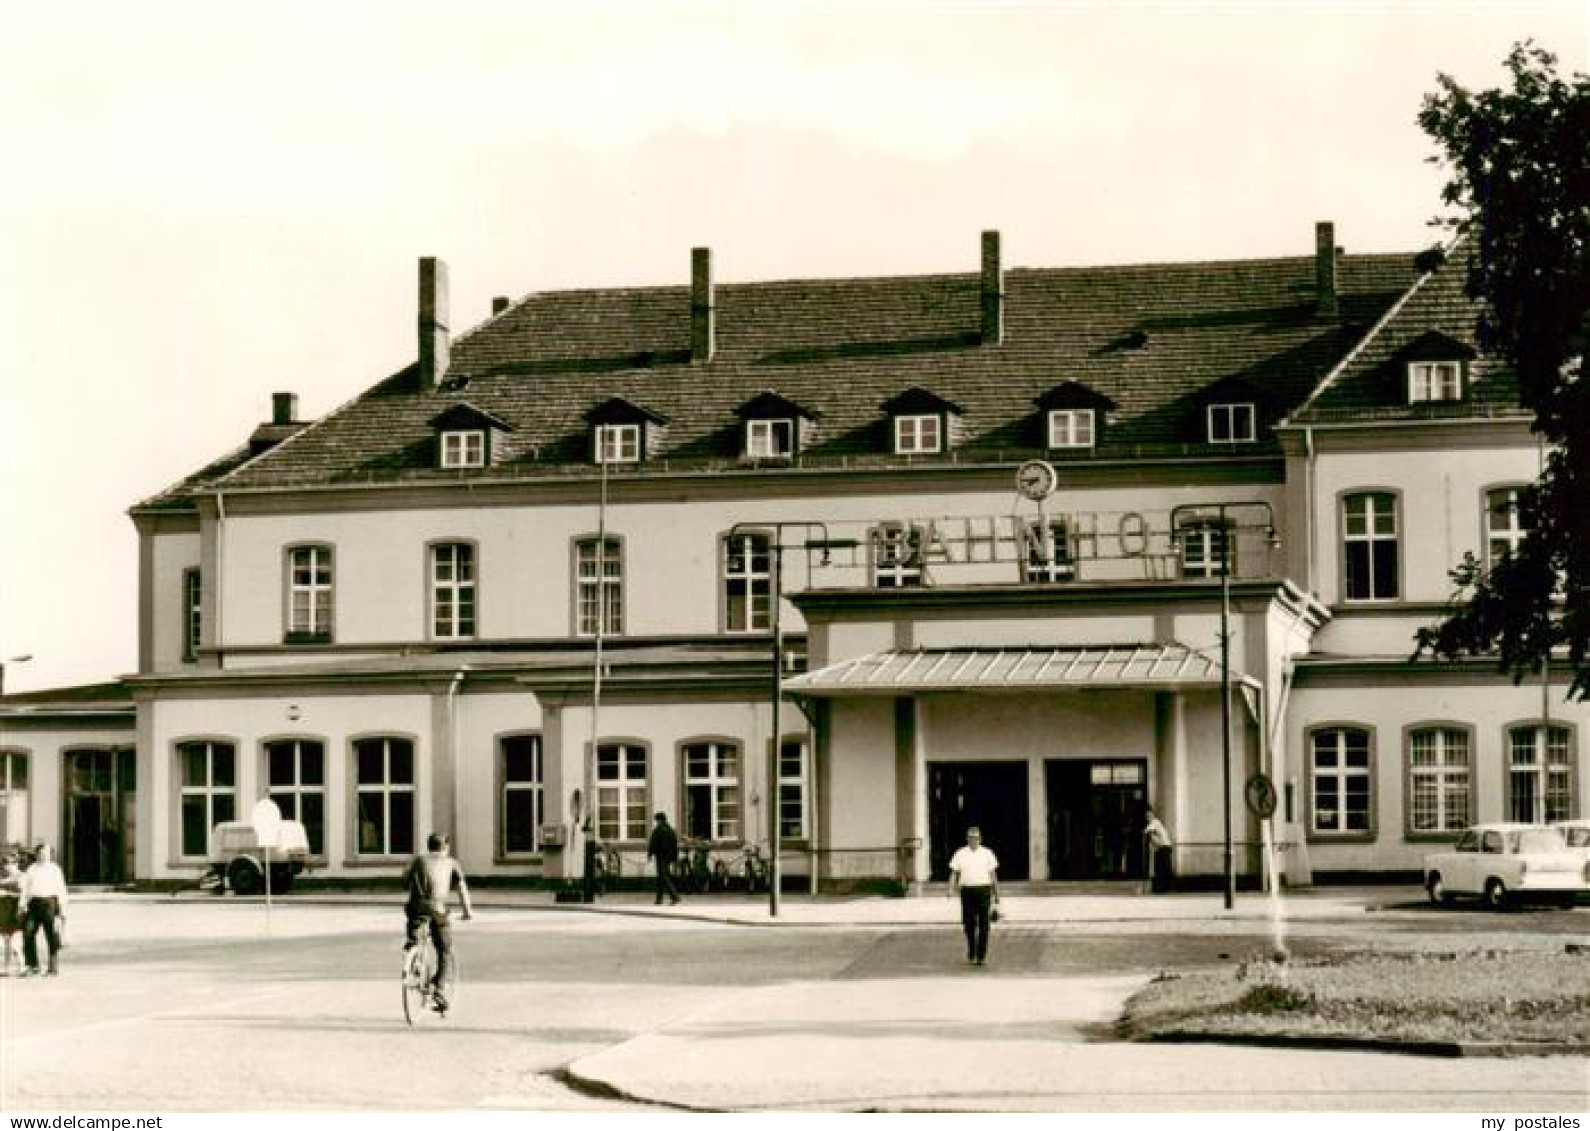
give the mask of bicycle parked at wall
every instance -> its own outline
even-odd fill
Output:
[[[616,890],[622,871],[622,861],[619,852],[613,847],[597,843],[594,848],[593,859],[593,888],[598,895]]]
[[[679,857],[674,866],[674,886],[682,892],[698,894],[711,890],[719,885],[710,852],[710,841],[687,839],[681,842]]]

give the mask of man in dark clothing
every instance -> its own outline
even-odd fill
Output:
[[[680,903],[680,897],[675,887],[672,876],[679,855],[679,842],[675,831],[669,824],[665,813],[659,812],[655,814],[655,826],[648,839],[647,857],[655,860],[656,873],[655,888],[655,903],[661,906],[665,893],[672,904]]]

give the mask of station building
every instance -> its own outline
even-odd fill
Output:
[[[319,420],[301,420],[291,393],[240,446],[130,510],[139,544],[139,670],[111,685],[0,698],[1,839],[58,841],[74,883],[190,880],[206,865],[210,829],[268,797],[307,826],[318,873],[342,878],[394,873],[433,829],[449,830],[471,875],[572,878],[592,836],[638,873],[654,811],[725,858],[777,836],[781,871],[820,887],[941,877],[968,824],[980,824],[1009,881],[1140,877],[1144,810],[1151,804],[1173,831],[1178,873],[1190,883],[1234,872],[1255,881],[1269,864],[1288,882],[1411,872],[1423,853],[1478,819],[1550,820],[1587,811],[1580,705],[1565,702],[1566,671],[1516,685],[1489,664],[1412,657],[1415,629],[1439,618],[1462,554],[1494,560],[1525,534],[1514,502],[1543,460],[1511,373],[1475,350],[1462,246],[1441,253],[1346,255],[1323,223],[1308,254],[1283,259],[1007,270],[998,233],[983,233],[977,270],[937,276],[718,283],[703,248],[680,286],[553,292],[498,299],[482,322],[455,335],[444,263],[420,261],[416,360]],[[1276,808],[1262,821],[1248,801],[1267,782]]]

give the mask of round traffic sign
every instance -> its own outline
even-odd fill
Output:
[[[1248,808],[1258,817],[1265,819],[1273,815],[1277,806],[1277,794],[1271,779],[1260,771],[1249,778],[1245,787],[1245,798]]]

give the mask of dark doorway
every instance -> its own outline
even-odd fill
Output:
[[[1053,879],[1137,878],[1144,874],[1142,831],[1147,803],[1146,760],[1051,760],[1046,763],[1046,785],[1049,875]]]
[[[136,799],[136,763],[134,750],[123,748],[78,749],[66,752],[64,769],[65,783],[65,820],[61,862],[69,884],[111,884],[125,882],[133,876]]]
[[[1019,762],[929,763],[929,819],[931,876],[935,880],[948,880],[948,862],[954,851],[965,843],[965,828],[974,824],[982,829],[984,843],[998,858],[1000,880],[1020,880],[1028,878],[1029,815],[1026,762]]]

